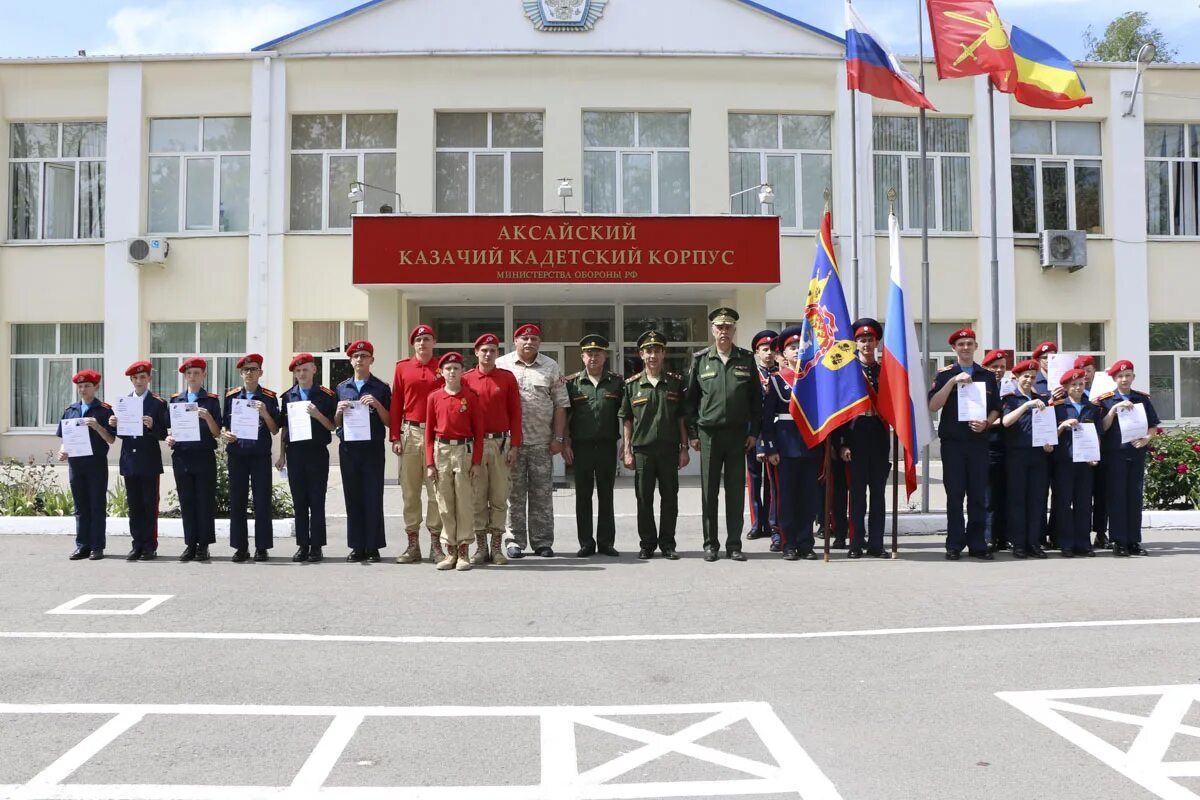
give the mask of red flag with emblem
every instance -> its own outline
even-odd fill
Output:
[[[984,74],[996,75],[1003,83],[1005,74],[1015,72],[1015,62],[1008,34],[991,0],[926,0],[929,17],[938,76],[940,80]]]

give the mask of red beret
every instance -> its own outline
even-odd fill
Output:
[[[1123,370],[1134,370],[1134,366],[1131,361],[1122,359],[1123,360],[1119,360],[1108,368],[1107,373],[1110,376],[1115,377],[1117,373]]]
[[[101,374],[93,370],[81,370],[73,375],[72,380],[74,384],[86,383],[99,384],[101,381]]]
[[[477,338],[474,343],[474,348],[477,349],[485,345],[499,345],[499,339],[495,334],[489,333],[485,333]]]
[[[958,340],[965,338],[976,339],[976,334],[974,330],[969,328],[961,328],[952,333],[948,339],[948,343],[952,346],[954,346]]]
[[[347,357],[351,357],[359,352],[366,352],[373,356],[374,354],[374,349],[372,344],[366,340],[357,340],[349,345],[346,350]]]
[[[457,352],[450,352],[443,355],[438,362],[438,368],[440,369],[447,364],[454,364],[463,365],[463,356]]]
[[[1082,369],[1074,368],[1063,373],[1060,379],[1060,385],[1065,387],[1075,379],[1086,379],[1086,374]]]
[[[1030,359],[1020,362],[1013,366],[1012,371],[1014,376],[1029,371],[1035,371],[1039,369],[1039,363],[1034,359]]]
[[[1006,351],[999,349],[993,349],[995,350],[988,351],[981,362],[984,367],[988,366],[994,361],[1006,359]]]
[[[528,323],[518,326],[514,333],[514,338],[518,338],[524,336],[532,336],[541,337],[541,331],[538,325],[531,323]]]
[[[263,361],[262,355],[255,353],[249,353],[238,360],[235,367],[240,370],[248,363],[255,363],[261,368]]]
[[[1032,358],[1036,359],[1049,354],[1055,354],[1059,353],[1057,345],[1053,342],[1047,341],[1038,345],[1032,352],[1031,357]]]
[[[1095,366],[1095,360],[1093,356],[1087,355],[1081,355],[1076,357],[1073,366],[1076,369],[1081,369],[1087,366]]]
[[[203,370],[207,370],[207,362],[205,359],[198,357],[191,357],[183,361],[179,367],[179,371],[181,374],[186,372],[189,368],[198,368]]]
[[[290,372],[295,370],[295,368],[303,364],[315,363],[315,359],[313,355],[307,352],[296,354],[289,363],[288,368]]]
[[[423,335],[427,335],[436,338],[433,328],[426,324],[419,324],[414,327],[410,333],[409,339],[410,345],[414,342],[416,338]]]
[[[126,369],[124,374],[129,377],[142,373],[151,374],[153,367],[151,362],[147,360],[140,360],[134,362]]]

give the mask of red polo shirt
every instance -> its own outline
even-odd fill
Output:
[[[414,356],[397,361],[394,372],[390,413],[390,441],[398,441],[401,436],[402,425],[404,421],[423,423],[426,421],[426,401],[431,391],[442,385],[443,380],[438,371],[435,357],[424,365]]]
[[[485,433],[511,433],[511,447],[520,447],[522,443],[522,422],[519,389],[515,376],[511,371],[500,368],[496,368],[485,374],[477,366],[464,374],[462,381],[463,385],[475,391],[479,396],[483,410]]]
[[[434,466],[434,447],[436,437],[455,439],[473,439],[472,464],[480,464],[482,459],[484,426],[481,402],[478,395],[464,386],[457,394],[450,394],[442,387],[430,392],[427,402],[425,438],[426,466]]]

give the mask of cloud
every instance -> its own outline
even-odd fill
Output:
[[[315,21],[319,16],[307,5],[296,3],[286,5],[272,2],[252,7],[226,0],[200,3],[170,0],[152,6],[134,5],[123,7],[110,16],[106,23],[110,38],[99,47],[88,51],[100,54],[142,54],[220,52],[238,52],[246,50]]]

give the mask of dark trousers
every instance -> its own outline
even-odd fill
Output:
[[[820,506],[821,487],[819,480],[819,458],[781,457],[776,469],[778,473],[778,512],[782,538],[782,546],[785,551],[811,552],[814,548],[813,523]]]
[[[209,450],[177,451],[173,457],[173,470],[179,501],[186,546],[205,546],[215,543],[216,483],[215,453]]]
[[[664,552],[676,549],[676,528],[678,515],[679,469],[679,450],[675,445],[665,448],[640,448],[634,451],[635,469],[635,493],[637,504],[637,519],[640,548],[652,551],[657,547]],[[654,495],[656,486],[660,497],[660,511],[659,522],[656,527],[654,508]]]
[[[607,442],[573,442],[576,500],[575,504],[578,540],[581,547],[613,547],[615,540],[614,492],[616,472],[616,440]],[[593,487],[597,494],[597,517],[594,540],[592,521],[592,501]]]
[[[1112,542],[1127,546],[1140,542],[1146,455],[1145,449],[1123,449],[1104,452],[1101,464],[1105,471],[1105,492],[1108,504],[1108,520]]]
[[[383,443],[379,441],[343,443],[339,444],[339,458],[347,516],[347,545],[353,550],[378,550],[386,546],[383,509],[383,498],[385,455]]]
[[[747,487],[751,528],[760,535],[770,535],[776,524],[773,497],[773,485],[772,467],[758,459],[754,453],[748,453],[746,457]]]
[[[1057,459],[1054,468],[1054,492],[1053,496],[1055,507],[1053,515],[1057,524],[1056,536],[1058,544],[1063,553],[1072,552],[1079,554],[1085,553],[1092,549],[1090,534],[1094,467],[1086,463],[1075,463]]]
[[[1003,453],[997,454],[989,453],[988,474],[988,482],[986,504],[985,540],[995,547],[1002,545],[1008,541],[1006,514],[1006,459]]]
[[[957,553],[966,548],[972,553],[983,553],[986,549],[984,534],[986,506],[988,459],[988,447],[985,439],[975,440],[941,439],[941,457],[943,469],[943,478],[947,499],[947,530],[946,551]],[[963,503],[966,499],[966,521],[964,525]]]
[[[1014,549],[1030,550],[1040,547],[1046,512],[1049,459],[1048,454],[1039,447],[1012,447],[1007,452],[1007,523],[1009,540]]]
[[[326,546],[326,524],[325,503],[328,484],[329,466],[328,447],[321,445],[302,449],[293,444],[288,447],[288,479],[293,501],[296,542],[302,548]]]
[[[230,546],[238,550],[248,549],[247,503],[252,490],[254,509],[254,533],[256,550],[266,550],[273,547],[273,535],[271,513],[272,480],[271,473],[271,457],[269,453],[249,454],[240,454],[232,446],[228,452],[228,463],[230,518]]]
[[[747,434],[743,428],[700,428],[703,538],[705,549],[720,550],[719,517],[719,495],[722,484],[725,492],[726,546],[727,553],[742,550],[741,537],[744,509],[742,490],[745,478],[745,445]]]
[[[92,457],[85,464],[69,463],[69,483],[75,507],[76,535],[76,547],[87,550],[103,550],[106,545],[106,523],[108,468],[105,460],[101,457]]]
[[[1108,528],[1108,515],[1106,491],[1106,469],[1103,463],[1093,469],[1092,511],[1091,530],[1099,534],[1107,534]]]
[[[1046,480],[1048,496],[1047,503],[1049,510],[1049,518],[1044,513],[1041,522],[1040,534],[1042,539],[1047,540],[1047,544],[1054,546],[1061,546],[1061,543],[1057,542],[1059,526],[1057,516],[1058,503],[1054,501],[1053,495],[1056,490],[1056,474],[1059,464],[1058,460],[1051,457],[1047,463],[1047,471]]]
[[[850,500],[853,537],[850,548],[861,552],[865,534],[867,551],[874,553],[883,551],[884,532],[886,517],[886,483],[891,466],[890,457],[890,439],[887,430],[873,434],[874,440],[856,441],[851,444],[852,458],[850,465]]]
[[[144,476],[124,476],[124,480],[129,508],[129,524],[133,549],[146,552],[156,552],[158,545],[158,519],[160,480],[159,474]]]

